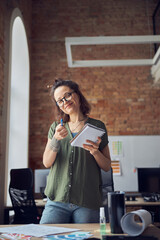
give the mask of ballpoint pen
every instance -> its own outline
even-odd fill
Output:
[[[61,119],[60,122],[61,122],[61,126],[63,126],[63,119]]]

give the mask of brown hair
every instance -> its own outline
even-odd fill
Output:
[[[83,115],[86,116],[88,115],[91,109],[90,105],[86,99],[81,92],[78,84],[70,80],[64,80],[60,78],[58,79],[56,79],[51,89],[51,93],[50,94],[52,99],[56,106],[57,120],[59,121],[62,117],[63,119],[63,121],[66,122],[69,120],[69,115],[66,114],[58,107],[54,98],[54,93],[57,88],[61,86],[66,86],[73,90],[79,97],[80,105],[80,109]]]

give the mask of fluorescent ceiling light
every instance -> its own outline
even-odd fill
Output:
[[[72,57],[72,51],[71,46],[76,45],[106,45],[127,44],[143,44],[160,43],[160,35],[145,35],[143,36],[120,36],[108,37],[104,36],[94,37],[66,37],[65,40],[66,51],[67,57],[68,67],[90,67],[119,66],[139,66],[152,65],[153,63],[153,59],[130,59],[102,60],[82,60],[74,61]]]

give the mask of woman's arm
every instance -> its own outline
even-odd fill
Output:
[[[99,145],[101,141],[101,138],[98,138],[98,141],[95,143],[91,141],[87,140],[87,143],[89,144],[85,144],[83,145],[86,150],[90,151],[90,152],[94,157],[96,161],[100,168],[104,170],[105,171],[109,171],[109,170],[111,167],[111,161],[109,149],[108,145],[107,145],[103,148],[102,153],[99,149]]]
[[[67,129],[63,126],[62,127],[60,123],[59,126],[58,124],[55,130],[55,133],[52,139],[48,139],[48,142],[47,142],[43,156],[43,163],[46,168],[50,168],[53,164],[55,161],[57,154],[57,153],[59,149],[58,147],[60,143],[60,139],[61,140],[67,136],[68,134],[68,133]]]
[[[56,158],[57,154],[57,152],[55,152],[50,148],[51,140],[52,139],[48,139],[48,141],[46,145],[45,150],[43,154],[43,163],[46,168],[50,168],[53,164]]]
[[[96,161],[100,168],[104,170],[105,171],[109,171],[111,167],[111,161],[109,149],[108,145],[106,145],[102,151],[102,152],[98,150],[96,151],[95,151],[93,155]]]

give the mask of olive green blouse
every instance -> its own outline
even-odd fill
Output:
[[[45,194],[49,199],[54,201],[68,203],[72,203],[76,205],[93,209],[98,209],[102,204],[101,178],[101,172],[99,167],[94,158],[90,153],[90,152],[82,148],[78,147],[71,146],[70,141],[73,138],[68,123],[64,123],[65,126],[68,131],[68,136],[60,141],[60,149],[57,154],[56,159],[51,168],[47,181],[47,185],[45,190]],[[108,143],[108,137],[106,128],[103,122],[88,117],[87,122],[101,128],[105,129],[106,133],[102,136],[102,140],[99,147],[100,152]],[[48,138],[52,139],[55,129],[58,124],[57,122],[53,122],[51,126],[48,134]]]

